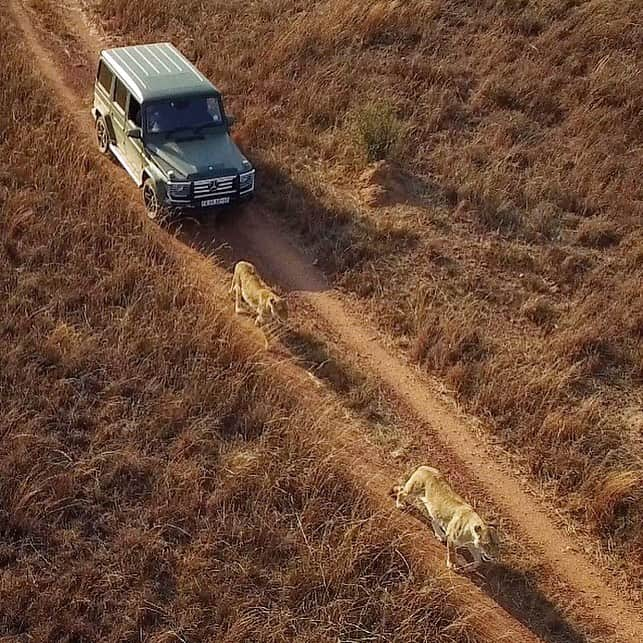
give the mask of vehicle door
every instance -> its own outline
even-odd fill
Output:
[[[131,168],[139,178],[139,184],[142,175],[144,160],[142,133],[142,115],[141,106],[134,96],[128,93],[126,120],[124,130],[124,134],[123,151]],[[141,138],[128,136],[127,132],[132,130],[137,130]]]
[[[126,134],[130,130],[138,126],[129,119],[133,118],[138,120],[140,127],[140,106],[138,106],[138,116],[136,112],[137,101],[131,97],[130,93],[119,78],[115,78],[112,106],[112,119],[117,148],[114,152],[118,159],[128,172],[133,180],[140,186],[141,181],[142,159],[142,140],[132,138]]]
[[[128,93],[127,89],[120,79],[116,76],[113,88],[112,97],[112,102],[111,117],[114,128],[115,143],[122,153],[124,146],[124,133],[126,121],[126,113]]]

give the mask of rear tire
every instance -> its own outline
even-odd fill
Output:
[[[156,221],[160,218],[161,210],[155,185],[151,178],[145,180],[143,187],[143,198],[147,214],[150,219]]]
[[[109,133],[106,122],[103,116],[100,114],[96,120],[95,126],[97,145],[100,152],[106,156],[110,154],[109,146],[110,142],[109,138]]]

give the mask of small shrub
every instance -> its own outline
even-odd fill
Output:
[[[370,103],[358,112],[357,119],[357,129],[361,142],[364,147],[369,162],[391,158],[399,148],[403,139],[404,127],[398,118],[392,105],[385,103],[378,104]]]
[[[493,106],[508,110],[520,110],[522,105],[521,98],[516,92],[514,87],[505,83],[496,81],[488,84],[485,91],[486,97],[491,103],[489,106]]]
[[[581,280],[587,271],[591,268],[592,264],[588,257],[578,254],[570,253],[565,256],[559,264],[559,269],[558,273],[560,279],[569,284],[576,284]]]
[[[594,248],[603,249],[620,243],[621,236],[615,225],[610,221],[596,217],[583,221],[577,230],[576,238],[577,242],[585,246]]]
[[[546,328],[552,327],[555,323],[558,317],[558,311],[551,303],[542,297],[536,297],[527,300],[522,306],[521,311],[526,318],[535,323]]]
[[[484,360],[490,348],[489,343],[482,330],[476,322],[467,316],[466,311],[444,311],[440,313],[428,310],[420,310],[417,314],[417,322],[418,332],[412,352],[413,360],[420,362],[424,362],[431,368],[441,373],[445,373],[449,368],[459,364],[473,364]]]
[[[545,87],[534,93],[529,102],[529,111],[533,118],[542,124],[548,126],[552,126],[560,122],[564,117],[565,113],[557,97],[553,95],[549,89]]]
[[[515,236],[524,228],[524,220],[521,211],[512,204],[508,203],[504,203],[496,206],[492,203],[484,203],[478,210],[478,218],[484,229],[488,231],[498,232],[507,236]]]
[[[548,445],[559,445],[563,442],[578,440],[591,433],[601,423],[600,405],[597,398],[587,398],[576,408],[570,408],[560,407],[553,410],[546,415],[542,423],[538,436]]]
[[[533,11],[525,10],[512,21],[512,26],[515,31],[526,37],[534,37],[539,35],[544,29],[544,24],[541,18],[536,14]]]
[[[582,373],[587,377],[595,377],[602,374],[606,369],[620,365],[624,357],[618,343],[611,337],[605,336],[598,328],[589,327],[575,329],[567,336],[564,345],[568,356],[571,362],[582,364]]]
[[[633,269],[638,269],[643,268],[643,240],[639,240],[632,243],[630,247],[627,249],[626,256],[627,265]]]
[[[640,513],[640,508],[643,497],[643,471],[629,470],[620,472],[610,473],[596,485],[595,497],[592,510],[596,528],[603,531],[613,529],[620,523],[625,528],[628,523],[632,525],[641,524],[636,515]]]
[[[530,272],[536,270],[536,265],[534,257],[526,248],[521,245],[502,241],[492,241],[486,250],[485,258],[489,266],[499,269],[506,269],[523,272]]]
[[[533,234],[546,240],[556,240],[560,237],[561,219],[561,213],[559,208],[552,202],[542,201],[531,211],[529,221],[529,227]]]
[[[463,362],[458,362],[447,368],[444,377],[447,384],[460,399],[470,399],[475,395],[477,386],[480,378],[480,364],[476,362],[469,363]]]

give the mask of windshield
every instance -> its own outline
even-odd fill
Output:
[[[145,110],[145,128],[148,133],[168,133],[185,129],[192,129],[224,124],[219,101],[216,96],[203,96],[184,99],[177,99],[148,105]]]

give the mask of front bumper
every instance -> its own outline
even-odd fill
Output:
[[[208,209],[226,206],[236,202],[241,202],[249,200],[254,197],[254,189],[243,192],[237,192],[220,196],[214,196],[204,199],[176,199],[166,195],[163,205],[176,209]]]

